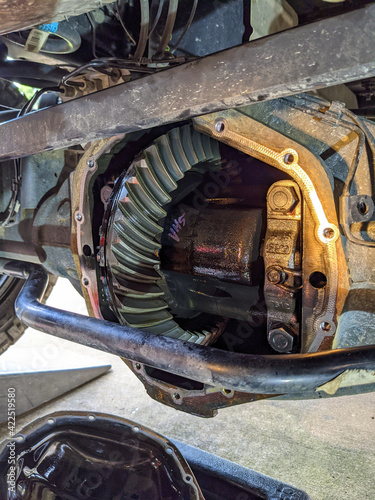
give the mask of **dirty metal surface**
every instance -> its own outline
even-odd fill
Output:
[[[159,402],[176,409],[198,416],[208,418],[216,416],[219,409],[238,405],[249,402],[254,402],[275,396],[242,392],[222,387],[214,387],[203,383],[201,387],[193,389],[187,389],[170,383],[164,382],[151,376],[147,371],[147,367],[139,363],[136,363],[123,359],[126,364],[144,385],[149,396]]]
[[[296,343],[295,339],[299,334],[299,321],[296,312],[296,295],[299,289],[297,274],[301,277],[299,243],[299,236],[301,229],[301,210],[300,191],[297,184],[292,181],[279,181],[270,187],[267,197],[267,230],[263,252],[266,274],[264,292],[268,314],[268,341],[277,352],[290,352]],[[284,332],[286,324],[290,330]]]
[[[327,175],[320,161],[308,150],[296,142],[247,116],[245,107],[242,113],[237,110],[216,113],[195,119],[195,125],[199,131],[205,132],[222,141],[289,174],[298,184],[303,194],[312,217],[313,238],[320,251],[319,260],[315,264],[324,270],[327,280],[327,285],[319,291],[319,299],[314,308],[309,323],[305,325],[304,339],[302,345],[302,352],[308,351],[312,352],[324,348],[329,348],[336,330],[337,318],[341,311],[348,289],[347,266],[339,234],[338,224],[333,195]],[[304,287],[309,289],[308,277],[304,281]]]
[[[75,16],[98,8],[103,4],[111,3],[111,0],[81,0],[79,3],[74,0],[44,0],[42,4],[39,0],[18,0],[17,2],[10,0],[0,0],[0,5],[1,23],[0,34],[23,30],[33,26],[51,22],[64,20],[66,16]]]
[[[82,291],[90,315],[98,318],[102,317],[99,305],[99,295],[97,283],[98,279],[97,274],[97,264],[95,255],[92,231],[92,199],[86,194],[92,192],[89,187],[96,176],[98,172],[98,160],[103,154],[107,152],[117,143],[121,140],[122,136],[96,142],[89,147],[80,160],[74,173],[71,179],[72,205],[72,223],[71,242],[74,258],[78,272]]]
[[[49,149],[55,149],[96,139],[175,122],[211,112],[291,95],[296,93],[369,77],[375,75],[375,4],[352,12],[276,34],[267,38],[242,45],[145,77],[141,80],[125,83],[82,98],[49,108],[6,123],[0,126],[2,141],[0,145],[0,159],[29,155]]]

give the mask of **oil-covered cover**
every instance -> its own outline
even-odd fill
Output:
[[[3,443],[0,452],[0,499],[5,500],[76,500],[80,499],[105,500],[151,500],[198,500],[203,498],[195,478],[189,466],[174,445],[161,436],[134,423],[121,418],[103,414],[70,413],[58,412],[36,421],[28,426],[19,434]]]

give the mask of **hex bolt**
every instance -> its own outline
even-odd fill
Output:
[[[292,211],[298,201],[298,197],[293,187],[283,186],[276,186],[268,193],[268,202],[272,210],[286,213]]]
[[[286,279],[285,271],[275,268],[276,267],[272,267],[267,270],[267,278],[270,283],[275,284],[283,283]]]
[[[282,353],[287,353],[292,351],[294,342],[294,337],[282,327],[276,328],[270,331],[268,339],[270,346],[276,351]]]
[[[83,217],[81,213],[77,213],[75,217],[78,222],[82,221]]]

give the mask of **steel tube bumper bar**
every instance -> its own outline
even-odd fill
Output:
[[[334,379],[347,370],[375,371],[375,346],[336,350],[312,354],[278,355],[272,356],[241,354],[188,343],[175,339],[151,334],[141,330],[56,309],[40,303],[48,282],[48,275],[42,267],[32,264],[12,261],[0,260],[0,272],[27,280],[16,302],[16,313],[20,320],[26,325],[49,334],[110,353],[166,371],[214,386],[220,386],[246,392],[269,394],[298,394],[315,391],[319,387]]]
[[[247,105],[251,103],[288,96],[296,93],[375,76],[375,4],[354,11],[283,32],[220,52],[143,78],[123,84],[13,120],[0,126],[0,160],[35,154],[50,149],[57,149],[98,139],[162,125],[229,108]]]

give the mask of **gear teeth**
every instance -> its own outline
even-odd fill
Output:
[[[216,165],[220,165],[221,161],[221,155],[219,147],[219,143],[216,141],[211,140],[211,147],[213,154],[212,162],[216,164]]]
[[[149,197],[146,191],[136,178],[137,177],[133,177],[127,181],[125,185],[128,191],[128,195],[130,199],[136,203],[140,209],[146,213],[148,217],[156,221],[166,216],[166,211],[157,203],[153,199]]]
[[[180,129],[173,129],[168,133],[168,137],[171,145],[171,149],[180,169],[185,173],[191,169],[193,165],[189,161],[182,146],[182,142],[180,133]]]
[[[216,160],[216,156],[213,150],[213,146],[213,142],[209,136],[201,134],[201,138],[202,144],[206,157],[208,161]]]
[[[193,128],[192,135],[192,143],[197,156],[199,162],[204,162],[208,159],[205,153],[201,139],[202,135],[194,129]]]
[[[157,176],[154,175],[150,169],[145,159],[144,159],[134,165],[135,168],[136,176],[140,184],[145,186],[151,194],[156,201],[163,205],[168,204],[171,200],[171,198],[164,188],[160,183]]]
[[[140,249],[148,250],[152,252],[156,252],[161,248],[161,244],[151,239],[129,221],[126,218],[121,221],[116,221],[114,224],[114,229],[117,234],[120,238],[125,239],[132,242],[133,245]]]
[[[181,180],[184,176],[183,170],[181,170],[176,160],[173,155],[168,135],[165,135],[155,141],[158,146],[159,152],[168,170],[172,176],[175,181]]]
[[[136,282],[140,277],[142,281],[143,280],[151,281],[150,278],[154,277],[154,283],[156,280],[156,276],[154,276],[154,272],[157,273],[153,266],[150,266],[146,264],[134,261],[131,257],[122,255],[124,254],[116,248],[113,248],[113,254],[124,268],[128,270],[127,274],[122,276],[125,278],[133,278]]]
[[[154,327],[162,324],[173,319],[172,315],[165,309],[152,313],[146,312],[141,315],[135,314],[126,314],[126,324],[133,327],[139,328],[143,328],[149,330]]]
[[[179,338],[179,339],[184,341],[191,342],[195,343],[199,336],[189,331],[184,331],[182,335]]]
[[[132,263],[122,261],[122,255],[115,256],[117,257],[118,262],[113,266],[113,270],[116,274],[116,278],[123,278],[124,280],[128,279],[143,283],[154,283],[161,279],[160,275],[159,275],[155,269],[151,268],[146,268],[142,266],[137,266]]]
[[[130,314],[134,315],[139,314],[153,313],[161,311],[167,309],[168,307],[164,300],[157,300],[149,299],[141,301],[131,298],[127,297],[122,303],[122,305],[117,309],[121,312],[125,314]]]
[[[114,247],[118,248],[121,246],[132,255],[136,257],[140,261],[149,262],[153,264],[158,264],[159,262],[156,256],[156,252],[150,249],[141,246],[135,241],[127,235],[125,237],[121,237],[117,232],[118,239],[113,242]]]
[[[200,344],[207,344],[212,333],[206,331],[200,332],[187,331],[180,327],[168,310],[168,303],[162,290],[158,285],[162,277],[157,271],[160,264],[158,253],[161,247],[156,238],[164,229],[157,223],[167,215],[164,208],[172,199],[170,195],[177,187],[177,183],[194,165],[209,161],[215,161],[220,158],[217,142],[194,130],[192,126],[188,125],[181,128],[173,129],[158,139],[143,152],[143,157],[133,162],[122,188],[125,187],[127,193],[125,197],[116,201],[117,205],[113,225],[113,239],[110,248],[115,263],[109,265],[113,289],[115,293],[115,309],[121,322],[139,328],[144,328],[156,335],[162,335]]]
[[[153,145],[148,148],[145,151],[146,160],[149,166],[153,171],[159,179],[159,180],[163,185],[167,193],[169,193],[177,188],[177,184],[173,178],[164,164],[160,156],[158,149],[156,145]]]
[[[119,207],[124,216],[130,218],[132,222],[141,226],[144,231],[148,234],[153,237],[157,234],[162,233],[163,230],[160,226],[143,214],[136,204],[132,203],[132,201],[128,196],[124,199],[119,201]]]
[[[163,292],[158,286],[153,284],[147,285],[129,281],[126,279],[122,280],[117,275],[116,279],[113,284],[119,296],[140,300],[151,299],[159,298],[164,296]]]
[[[175,328],[174,328],[169,331],[165,333],[162,334],[165,336],[167,336],[171,338],[181,339],[181,338],[186,332],[180,327],[175,322]],[[183,338],[182,340],[184,340]]]
[[[154,266],[159,264],[159,260],[157,259],[155,255],[151,254],[144,255],[144,253],[141,253],[135,250],[129,243],[124,240],[121,240],[117,243],[113,244],[113,248],[119,253],[123,252],[124,249],[128,253],[128,257],[132,262],[147,266]]]
[[[207,341],[211,336],[211,332],[209,332],[204,330],[201,332],[194,332],[198,337],[198,338],[195,343],[200,344],[207,343]]]
[[[183,330],[181,329],[175,321],[172,316],[171,316],[169,320],[167,320],[164,322],[157,325],[150,326],[148,329],[149,332],[155,334],[155,335],[172,336],[177,335],[175,338],[178,338],[177,332],[178,331],[180,335]]]
[[[192,137],[192,129],[190,125],[187,125],[181,128],[181,139],[184,151],[188,160],[191,165],[196,165],[199,161],[194,148],[193,146]]]

